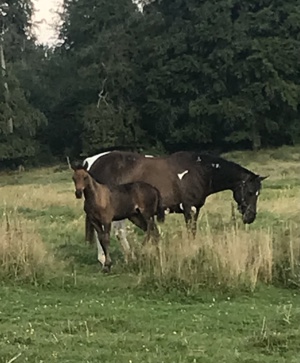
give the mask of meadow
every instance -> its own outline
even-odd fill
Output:
[[[37,362],[42,363],[63,362],[174,363],[247,362],[298,363],[300,359],[300,170],[300,148],[285,147],[280,149],[255,152],[233,152],[224,156],[262,175],[270,175],[264,182],[258,204],[258,215],[253,225],[243,226],[230,192],[219,193],[208,198],[198,222],[198,233],[195,240],[188,240],[182,216],[167,215],[165,224],[160,225],[161,237],[159,252],[150,245],[141,247],[142,233],[128,223],[128,231],[134,257],[125,263],[119,243],[114,237],[111,246],[114,265],[110,274],[103,274],[97,260],[96,247],[87,245],[84,240],[84,217],[81,200],[76,200],[70,171],[64,166],[60,166],[0,174],[0,206],[1,210],[0,229],[0,363]]]

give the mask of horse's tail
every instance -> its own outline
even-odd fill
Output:
[[[165,220],[165,212],[163,207],[162,198],[160,193],[157,189],[157,199],[158,197],[157,206],[157,212],[156,210],[157,217],[157,221],[161,223],[163,223]]]

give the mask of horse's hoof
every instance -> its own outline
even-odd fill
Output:
[[[102,271],[104,273],[109,273],[111,269],[111,266],[103,266]]]

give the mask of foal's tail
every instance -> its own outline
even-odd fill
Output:
[[[165,220],[165,213],[162,202],[162,198],[160,193],[157,189],[157,195],[158,199],[157,204],[157,212],[156,210],[157,217],[157,221],[161,223],[163,223]]]

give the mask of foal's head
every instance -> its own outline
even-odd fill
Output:
[[[250,224],[255,221],[256,215],[257,203],[258,197],[260,193],[261,187],[261,182],[268,177],[264,177],[254,174],[249,174],[239,183],[233,191],[233,195],[235,200],[238,204],[238,209],[242,215],[243,222],[246,224]]]
[[[90,179],[90,177],[86,169],[87,165],[82,166],[81,164],[74,164],[73,163],[72,168],[74,172],[72,178],[74,182],[75,186],[75,195],[78,199],[82,198],[82,196],[84,189],[88,186]]]

